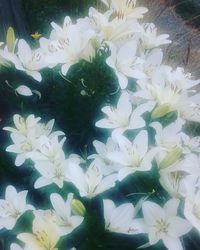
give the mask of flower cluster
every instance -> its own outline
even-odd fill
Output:
[[[191,121],[200,123],[199,96],[195,88],[200,81],[192,79],[191,75],[179,67],[175,69],[163,63],[163,54],[159,46],[170,43],[168,34],[158,35],[155,25],[151,23],[140,23],[139,21],[148,10],[143,7],[136,7],[136,0],[102,0],[108,10],[102,13],[94,8],[90,8],[88,16],[74,22],[67,16],[62,27],[52,22],[52,31],[49,38],[40,38],[40,48],[32,51],[25,40],[14,41],[11,48],[7,45],[0,50],[0,55],[6,62],[13,63],[17,69],[25,72],[38,81],[42,80],[40,70],[45,67],[52,68],[60,64],[62,74],[66,75],[70,67],[81,60],[92,61],[96,54],[104,50],[108,53],[106,63],[113,71],[117,78],[121,93],[116,106],[107,105],[101,109],[105,116],[96,123],[96,127],[110,130],[111,134],[105,143],[95,140],[93,144],[96,152],[84,159],[75,154],[65,154],[63,147],[66,138],[62,131],[53,131],[54,119],[45,124],[40,122],[40,118],[30,115],[25,118],[19,115],[14,115],[14,127],[3,128],[11,132],[12,145],[8,146],[6,150],[17,155],[15,165],[20,166],[30,159],[40,176],[33,185],[37,189],[55,183],[61,190],[65,182],[73,185],[79,193],[80,198],[91,199],[112,188],[119,182],[124,181],[127,176],[133,175],[137,172],[151,172],[153,166],[158,173],[160,184],[171,197],[162,207],[155,202],[146,199],[139,200],[137,204],[128,203],[115,205],[111,199],[103,199],[105,230],[112,232],[131,235],[140,234],[148,234],[149,242],[142,247],[156,244],[160,239],[168,250],[183,249],[180,237],[188,233],[193,227],[200,231],[200,136],[193,137],[186,132],[185,126]],[[50,194],[50,200],[53,207],[43,211],[25,204],[27,191],[17,192],[14,187],[8,186],[6,190],[6,198],[0,202],[0,228],[12,229],[20,216],[29,209],[33,210],[34,219],[31,232],[20,233],[17,237],[21,242],[20,246],[12,243],[11,250],[54,250],[62,237],[69,234],[83,222],[86,208],[81,202],[73,198],[73,194],[69,193],[66,201],[57,193]],[[174,114],[174,118],[168,121],[167,125],[163,122],[170,114]],[[154,141],[150,140],[150,131],[153,131]],[[180,209],[183,213],[185,218],[178,213]],[[10,197],[15,193],[16,200]],[[179,208],[180,202],[184,205]],[[22,92],[26,93],[25,87]]]

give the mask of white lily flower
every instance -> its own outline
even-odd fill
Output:
[[[148,9],[144,7],[136,7],[136,0],[110,0],[110,8],[113,9],[114,14],[119,18],[134,19],[139,19],[143,18],[143,14],[144,14],[149,11],[148,10]]]
[[[58,194],[57,193],[53,193],[50,197],[52,205],[55,211],[56,217],[56,225],[57,231],[60,236],[63,236],[69,234],[83,222],[84,217],[75,215],[72,215],[71,207],[71,203],[73,198],[73,194],[72,193],[68,194],[67,201],[64,201],[62,197]]]
[[[137,107],[133,110],[132,105],[130,101],[130,97],[128,93],[127,92],[123,92],[120,97],[116,108],[110,106],[106,106],[102,108],[102,112],[104,112],[107,116],[107,118],[105,118],[96,122],[96,126],[101,128],[116,129],[121,131],[122,132],[129,129],[136,129],[141,128],[145,126],[145,122],[143,118],[142,119],[142,114],[148,111],[152,110],[153,106],[149,103],[143,104]]]
[[[164,128],[163,129],[161,123],[155,122],[151,123],[150,126],[154,128],[156,132],[155,138],[156,144],[161,149],[156,158],[158,165],[160,169],[166,171],[166,167],[168,169],[175,169],[174,164],[179,164],[179,161],[182,161],[182,156],[186,155],[186,154],[193,156],[191,153],[194,152],[199,152],[200,148],[200,140],[199,136],[191,138],[183,132],[182,133],[182,128],[185,122],[185,121],[179,118],[177,120]]]
[[[191,187],[190,183],[189,182],[190,187],[189,188],[193,191],[188,192],[188,194],[185,199],[184,214],[185,216],[192,225],[200,232],[200,192],[199,188],[195,193],[195,186]]]
[[[119,135],[116,139],[118,143],[119,147],[119,151],[115,151],[108,154],[108,158],[113,161],[119,163],[124,166],[124,167],[119,170],[118,176],[118,180],[120,181],[130,174],[132,174],[137,171],[149,171],[152,167],[152,161],[154,157],[158,152],[159,148],[154,148],[148,151],[148,136],[147,131],[143,130],[135,137],[135,139],[131,143],[125,136],[121,135]]]
[[[93,28],[99,35],[102,39],[104,41],[111,42],[115,44],[120,42],[123,41],[128,41],[135,35],[141,32],[142,32],[142,28],[136,20],[128,20],[116,18],[110,20],[110,16],[113,12],[107,12],[103,14],[99,12],[94,8],[90,8],[89,11],[89,17],[91,24]]]
[[[28,210],[33,210],[34,208],[33,206],[29,205],[26,204],[26,198],[28,191],[24,190],[25,191],[17,192],[14,186],[9,185],[6,189],[5,194],[5,201],[4,199],[0,199],[0,229],[5,228],[9,230],[13,229],[16,223],[20,216]]]
[[[187,154],[183,159],[181,158],[174,163],[163,169],[160,169],[159,174],[160,172],[160,178],[159,180],[164,189],[173,197],[177,197],[179,198],[186,197],[188,194],[188,186],[193,187],[197,186],[199,181],[200,175],[200,157],[194,154]],[[171,161],[170,158],[169,161]]]
[[[96,140],[93,142],[93,146],[94,146],[97,153],[89,156],[88,159],[94,159],[94,163],[97,162],[97,164],[100,168],[103,174],[104,175],[108,175],[119,170],[122,166],[119,164],[117,164],[109,159],[108,158],[108,153],[111,152],[115,151],[118,146],[116,142],[110,137],[109,137],[106,143],[106,144]]]
[[[200,94],[199,93],[191,96],[190,96],[181,103],[179,110],[179,115],[184,119],[189,121],[198,122],[199,124],[200,120],[200,101],[199,103],[200,98]],[[194,90],[193,92],[195,92]]]
[[[84,173],[84,170],[77,164],[70,164],[66,174],[67,180],[68,181],[73,183],[75,187],[79,190],[80,196],[83,197],[92,198],[101,193],[115,186],[115,183],[117,178],[116,174],[112,174],[105,177],[103,177],[103,175],[101,171],[99,166],[94,164],[95,163],[91,163],[87,170]]]
[[[51,32],[50,36],[50,40],[62,40],[60,41],[65,42],[67,39],[67,34],[68,28],[72,25],[72,21],[70,17],[68,16],[67,16],[64,18],[63,27],[61,27],[57,24],[55,22],[51,22],[51,25],[53,29]]]
[[[144,78],[145,76],[138,68],[143,62],[140,58],[136,57],[137,45],[137,41],[130,41],[121,46],[117,52],[117,48],[111,45],[110,44],[111,54],[106,60],[106,63],[112,68],[113,68],[116,75],[118,79],[121,89],[125,89],[127,87],[128,83],[128,78],[126,77],[138,78],[136,79]]]
[[[137,82],[141,89],[132,94],[134,97],[154,102],[156,106],[152,114],[152,118],[158,118],[163,116],[170,112],[174,111],[178,112],[179,117],[185,119],[192,120],[192,116],[197,113],[199,113],[194,104],[194,103],[198,96],[192,95],[190,94],[196,91],[189,89],[189,84],[192,87],[198,83],[198,81],[190,81],[190,83],[186,77],[184,82],[176,80],[175,75],[176,77],[176,71],[172,71],[172,67],[162,65],[162,67],[158,67],[154,72],[150,81],[148,80],[138,80]],[[193,110],[192,114],[190,118],[188,112]]]
[[[59,235],[58,235],[54,224],[44,219],[43,217],[37,216],[33,221],[33,225],[32,227],[33,233],[21,233],[16,237],[25,244],[25,249],[28,250],[58,250],[56,246],[59,240]]]
[[[142,66],[141,69],[140,69],[145,76],[143,79],[152,79],[154,72],[158,69],[156,68],[162,67],[163,55],[163,53],[161,49],[160,48],[156,48],[143,55],[141,55],[142,60],[143,58],[144,63],[140,65]],[[142,77],[136,79],[140,80],[141,83],[142,81]]]
[[[43,158],[43,160],[35,160],[35,165],[34,165],[37,170],[41,175],[36,181],[34,185],[35,188],[37,189],[51,184],[54,183],[60,188],[62,188],[64,184],[65,181],[68,181],[67,176],[68,169],[71,164],[80,164],[80,159],[77,157],[73,156],[69,156],[68,160],[63,158],[59,159],[59,158],[52,161]]]
[[[116,207],[113,201],[109,200],[103,200],[104,211],[105,229],[111,232],[127,234],[135,235],[136,234],[144,233],[145,231],[145,227],[143,219],[135,219],[135,210],[134,206],[130,203],[126,203]]]
[[[149,241],[150,245],[154,245],[160,240],[162,240],[167,249],[172,250],[176,249],[177,250],[183,250],[181,242],[179,238],[183,235],[188,233],[192,228],[188,221],[176,215],[180,200],[176,199],[171,199],[166,203],[163,208],[153,202],[147,201],[143,203],[142,208],[143,213],[145,222],[148,227]]]
[[[38,117],[37,118],[33,115],[29,115],[26,119],[21,116],[17,114],[16,113],[13,117],[14,124],[16,128],[8,127],[4,127],[3,129],[14,133],[18,133],[22,134],[26,136],[30,130],[35,128],[40,120],[42,118]]]
[[[50,137],[57,135],[63,135],[62,131],[58,131],[51,133],[53,127],[54,121],[55,120],[50,120],[46,125],[41,123],[39,123],[40,119],[41,118],[35,118],[35,116],[33,115],[29,115],[26,119],[22,117],[19,115],[14,115],[13,119],[16,128],[10,127],[5,127],[2,129],[12,132],[11,134],[11,138],[14,144],[11,145],[6,148],[6,151],[16,153],[17,155],[15,163],[16,166],[19,166],[23,164],[28,157],[28,153],[35,151],[38,147],[38,141],[42,134]]]
[[[192,137],[192,138],[184,133],[182,133],[181,136],[184,149],[184,153],[189,153],[193,152],[200,153],[200,136],[198,136]]]
[[[169,151],[173,148],[178,146],[180,147],[182,142],[181,138],[183,125],[185,124],[185,121],[181,119],[177,119],[176,121],[167,126],[163,128],[161,124],[158,122],[154,122],[149,125],[154,128],[156,132],[155,138],[156,144],[156,145],[161,147]]]
[[[30,88],[24,85],[21,85],[15,89],[18,94],[25,96],[31,96],[33,94]]]
[[[49,184],[54,183],[60,187],[61,188],[63,187],[63,183],[66,178],[65,173],[68,163],[67,159],[66,161],[65,159],[65,155],[62,149],[64,142],[66,138],[65,137],[60,141],[58,140],[58,136],[55,136],[51,138],[49,138],[45,136],[41,136],[39,139],[37,151],[34,151],[27,154],[27,157],[31,159],[34,163],[34,165],[37,170],[42,176],[38,178],[38,179],[35,183],[35,188],[40,188]]]
[[[32,131],[31,130],[27,136],[17,133],[11,133],[11,135],[10,136],[14,144],[11,145],[6,148],[6,151],[9,152],[17,154],[15,161],[15,165],[18,166],[20,166],[28,159],[27,154],[33,151],[37,148],[37,142],[35,137],[35,133]]]
[[[168,40],[169,36],[168,34],[157,35],[157,29],[153,23],[147,23],[143,25],[143,31],[141,35],[141,46],[142,50],[149,50],[160,46],[161,45],[167,44],[172,43],[170,42],[172,41]]]
[[[42,137],[41,135],[38,141],[38,146],[37,151],[30,153],[29,156],[34,162],[47,160],[48,161],[63,160],[65,159],[65,155],[62,149],[63,146],[66,139],[66,137],[63,137],[61,141],[59,141],[59,137],[58,136],[48,137],[43,135]]]
[[[164,171],[160,172],[160,177],[159,181],[162,186],[172,197],[176,198],[180,198],[187,197],[188,193],[188,184],[189,182],[192,187],[194,187],[198,184],[199,174],[200,168],[197,169],[197,166],[193,166],[193,163],[189,164],[185,164],[187,163],[183,161],[181,162],[180,163],[180,171],[173,170],[169,171]],[[188,168],[187,172],[185,171],[183,166],[181,166],[181,164],[187,166]],[[192,171],[196,168],[197,171]],[[181,170],[181,167],[183,167],[183,170]],[[199,172],[198,173],[198,174],[195,173]]]
[[[12,243],[10,247],[10,250],[24,250],[24,248],[23,248],[17,244],[13,243]]]
[[[95,49],[88,45],[89,41],[93,38],[95,34],[93,30],[86,30],[80,31],[77,25],[68,25],[66,30],[61,30],[59,34],[59,29],[56,30],[56,40],[48,40],[44,38],[40,39],[40,45],[44,51],[48,54],[46,55],[46,59],[49,65],[54,66],[58,64],[62,64],[61,71],[63,75],[66,75],[70,67],[75,64],[79,62],[79,60],[84,59],[89,61],[93,57],[95,53]]]
[[[13,53],[4,51],[1,53],[2,57],[11,62],[15,65],[16,69],[23,71],[25,71],[28,75],[32,76],[35,80],[41,82],[42,78],[40,72],[39,74],[39,70],[47,66],[44,55],[41,49],[37,49],[33,52],[25,40],[21,39],[20,39],[18,43],[18,50],[17,55]]]

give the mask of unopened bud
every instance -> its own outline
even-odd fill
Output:
[[[9,52],[13,52],[15,44],[15,32],[13,28],[11,27],[9,27],[7,31],[6,40],[7,47]]]
[[[171,107],[167,104],[162,104],[164,105],[161,105],[155,108],[152,113],[151,116],[152,119],[155,119],[160,118],[164,116],[171,111],[170,108]]]
[[[159,165],[160,170],[161,169],[164,169],[170,166],[176,162],[178,160],[179,160],[182,154],[182,149],[180,148],[176,148],[174,149],[166,155],[164,159],[163,159]]]
[[[84,216],[86,212],[86,209],[82,202],[76,199],[73,199],[71,203],[72,212],[77,215],[82,216]]]

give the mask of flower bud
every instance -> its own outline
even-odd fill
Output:
[[[82,202],[76,199],[73,199],[71,203],[72,212],[77,215],[82,216],[84,216],[86,212],[85,206],[84,206]]]
[[[171,107],[167,104],[162,104],[164,105],[161,105],[155,108],[152,113],[151,116],[152,119],[155,119],[160,118],[164,116],[171,111],[170,108]]]
[[[180,148],[174,148],[173,150],[166,155],[159,165],[160,170],[161,169],[164,169],[170,166],[176,162],[178,160],[179,160],[182,154],[182,149]]]
[[[13,52],[15,44],[15,33],[13,28],[11,27],[9,27],[7,31],[6,40],[7,47],[9,52]]]

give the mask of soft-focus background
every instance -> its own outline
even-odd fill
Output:
[[[84,157],[93,152],[92,143],[94,139],[104,140],[108,135],[105,130],[95,128],[94,123],[101,115],[100,109],[107,103],[115,103],[118,94],[114,76],[111,71],[103,62],[103,58],[96,58],[92,64],[82,63],[72,67],[65,80],[56,69],[51,71],[43,70],[43,81],[38,84],[23,74],[14,70],[10,71],[0,71],[0,190],[0,194],[4,193],[5,185],[12,184],[21,189],[29,189],[33,203],[39,203],[42,208],[48,207],[49,199],[45,194],[59,189],[52,185],[52,189],[36,191],[32,188],[35,178],[30,162],[27,167],[15,168],[14,163],[14,157],[4,151],[9,142],[9,137],[2,127],[12,125],[12,116],[17,113],[25,115],[32,113],[43,118],[44,123],[55,117],[56,123],[56,128],[66,132],[67,139],[66,152],[78,153]],[[173,44],[165,47],[165,59],[169,64],[183,66],[196,77],[200,77],[200,0],[138,0],[138,5],[144,5],[149,8],[149,12],[146,16],[145,21],[154,22],[161,33],[169,33]],[[38,46],[38,41],[30,36],[36,32],[48,37],[50,30],[50,25],[52,21],[62,25],[65,16],[69,15],[75,19],[86,15],[90,6],[100,6],[98,1],[90,0],[0,0],[0,40],[5,41],[5,32],[9,26],[14,26],[18,38],[24,38],[34,46]],[[80,229],[73,233],[67,244],[77,246],[78,250],[115,249],[125,250],[134,249],[147,239],[139,236],[127,237],[120,235],[106,234],[103,229],[101,209],[101,203],[99,199],[95,199],[89,206],[94,217],[87,221],[88,225],[87,229]],[[134,192],[151,192],[154,186],[155,192],[155,198],[162,200],[162,195],[156,176],[150,176],[144,174],[141,178],[137,176],[129,178],[126,183],[118,184],[116,189],[108,194],[115,200],[127,201],[127,195]],[[25,83],[40,91],[42,95],[41,100],[37,96],[31,97],[17,97],[7,83],[12,85]],[[199,237],[194,232],[190,239],[188,236],[184,242],[186,250],[199,249]],[[8,250],[9,239],[15,236],[4,231],[0,236],[0,249]],[[200,128],[194,124],[191,128],[194,133],[199,134]],[[17,227],[27,227],[27,222],[25,217]],[[63,192],[73,191],[71,186],[65,185]],[[85,97],[79,94],[82,90],[86,93]],[[65,241],[59,250],[65,249]],[[130,196],[128,201],[134,201],[134,197]],[[158,246],[150,249],[162,249],[158,244]]]

